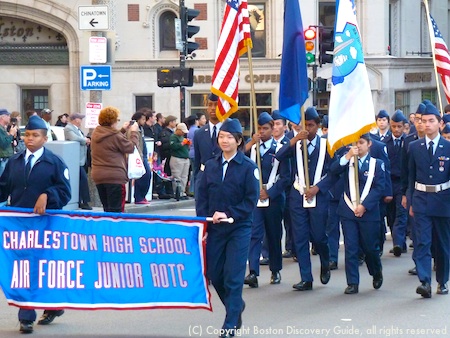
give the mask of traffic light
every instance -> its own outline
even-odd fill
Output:
[[[200,31],[200,27],[198,26],[188,24],[200,14],[199,10],[188,8],[183,6],[180,8],[180,12],[182,31],[182,36],[184,44],[184,53],[186,56],[192,54],[195,50],[199,48],[199,44],[194,41],[187,40],[191,38]]]
[[[333,63],[334,41],[334,28],[330,27],[320,27],[319,34],[319,64],[321,65],[327,63]]]
[[[307,64],[310,64],[315,63],[315,48],[316,36],[316,32],[313,28],[309,28],[304,31],[305,46],[306,54],[306,60]]]
[[[166,67],[162,68],[157,68],[157,85],[162,88],[167,87],[189,86],[193,86],[193,68],[187,68],[173,67],[171,68]]]

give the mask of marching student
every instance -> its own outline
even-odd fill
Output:
[[[389,128],[390,124],[390,117],[388,113],[384,110],[380,110],[378,114],[376,116],[376,122],[378,129],[376,133],[373,135],[375,136],[377,140],[381,141],[386,137],[390,136],[391,132]]]
[[[6,201],[10,196],[10,205],[15,207],[32,208],[34,213],[42,215],[48,209],[62,209],[69,201],[71,197],[71,190],[69,180],[69,172],[65,163],[56,155],[43,146],[47,140],[47,125],[39,116],[31,116],[25,129],[24,141],[27,149],[11,157],[7,164],[4,172],[0,179],[0,201]],[[36,319],[36,310],[20,308],[18,315],[20,323],[20,333],[33,333],[33,324]],[[56,318],[63,314],[64,310],[45,310],[37,324],[44,325],[50,324]]]
[[[391,167],[390,176],[392,184],[393,200],[389,203],[387,205],[386,213],[387,223],[391,231],[393,242],[393,248],[389,251],[398,257],[407,252],[406,239],[407,217],[407,213],[401,202],[403,194],[401,181],[402,163],[401,157],[404,138],[407,136],[404,133],[404,126],[407,121],[402,111],[398,110],[392,116],[390,125],[391,127],[391,134],[384,138],[382,142],[386,144],[388,154]]]
[[[450,222],[450,141],[445,140],[439,133],[439,129],[441,118],[439,111],[431,104],[426,104],[421,118],[425,131],[425,138],[416,140],[409,145],[409,155],[408,164],[409,178],[408,187],[412,193],[412,198],[409,213],[415,217],[415,238],[414,245],[416,269],[421,284],[417,287],[416,292],[425,298],[431,298],[432,294],[431,283],[431,245],[433,241],[436,270],[437,294],[448,294],[448,288],[447,283],[449,278]]]
[[[242,128],[238,119],[226,119],[218,133],[218,145],[222,151],[217,156],[207,161],[201,169],[202,173],[198,178],[196,194],[196,211],[198,216],[213,216],[213,223],[208,223],[206,245],[207,275],[218,294],[226,309],[226,316],[222,328],[220,337],[227,338],[235,335],[237,329],[242,327],[242,313],[246,307],[242,297],[242,292],[251,235],[253,214],[260,194],[259,185],[259,173],[255,163],[242,153],[243,141]],[[231,224],[219,223],[224,219],[231,217],[235,221]]]
[[[294,244],[300,270],[301,281],[292,287],[299,291],[313,290],[313,280],[309,247],[310,238],[320,258],[321,268],[320,279],[322,284],[327,284],[330,279],[329,256],[328,239],[326,233],[326,224],[329,200],[329,190],[333,183],[329,175],[327,175],[331,160],[326,150],[326,139],[320,138],[317,134],[320,122],[320,118],[315,108],[309,107],[305,112],[305,130],[302,130],[277,152],[276,159],[282,161],[290,157],[295,165],[294,173],[295,177],[289,196],[290,211]],[[305,167],[303,162],[302,143],[303,139],[307,139],[307,147],[310,187],[306,190],[305,179]]]
[[[383,282],[382,267],[379,253],[380,247],[379,227],[380,223],[380,201],[384,191],[386,178],[384,170],[384,164],[381,160],[371,157],[369,150],[372,142],[369,134],[363,134],[355,146],[350,147],[349,151],[331,166],[331,172],[335,174],[344,173],[345,187],[344,193],[339,203],[338,213],[341,218],[345,247],[345,265],[346,277],[348,286],[343,293],[348,294],[355,294],[359,292],[359,269],[358,256],[360,248],[363,250],[369,273],[373,278],[373,287],[378,290]],[[358,170],[358,180],[360,196],[360,202],[356,205],[355,170]],[[358,164],[354,163],[355,156],[358,156]]]
[[[281,241],[282,237],[282,221],[285,202],[285,189],[289,185],[291,174],[289,161],[279,161],[275,159],[275,155],[284,143],[277,143],[272,136],[274,123],[273,118],[266,112],[262,112],[258,118],[258,132],[253,135],[251,140],[245,146],[246,152],[252,160],[256,162],[256,151],[260,151],[261,159],[261,177],[264,188],[260,190],[259,199],[262,201],[268,201],[269,205],[265,207],[257,207],[254,213],[254,218],[252,228],[252,234],[249,253],[249,274],[243,282],[253,288],[258,287],[259,266],[259,262],[264,234],[268,245],[269,253],[269,266],[271,273],[270,284],[278,284],[281,282],[282,256]]]

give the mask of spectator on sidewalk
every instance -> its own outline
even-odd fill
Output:
[[[80,159],[79,166],[80,164],[79,177],[79,208],[86,210],[92,210],[92,208],[89,204],[90,200],[90,197],[88,181],[86,170],[85,168],[87,155],[87,148],[90,144],[90,138],[85,137],[81,129],[82,119],[86,116],[79,113],[74,113],[69,116],[69,122],[64,128],[64,135],[66,141],[72,141],[80,143]]]
[[[198,129],[199,125],[198,123],[198,119],[196,115],[190,115],[186,120],[188,130],[187,137],[191,142],[189,149],[189,153],[190,165],[188,181],[190,186],[186,188],[186,193],[191,196],[194,196],[195,178],[193,173],[193,169],[195,157],[195,151],[193,143],[194,141],[195,133]],[[206,122],[206,117],[205,120]]]
[[[98,119],[99,124],[92,133],[91,144],[92,167],[91,172],[92,178],[96,185],[105,212],[123,212],[125,203],[125,186],[128,182],[127,163],[127,154],[133,153],[135,145],[138,144],[139,135],[137,122],[130,126],[130,121],[125,122],[120,130],[118,129],[119,117],[120,112],[117,108],[109,106],[103,108],[100,112]],[[129,128],[129,139],[125,136]]]
[[[170,164],[171,172],[174,179],[172,182],[173,184],[173,190],[176,191],[177,183],[176,179],[181,182],[181,191],[180,193],[181,199],[188,199],[185,192],[189,171],[189,167],[190,163],[189,158],[189,146],[191,145],[191,141],[184,136],[189,132],[185,123],[179,123],[176,127],[175,132],[171,135],[170,140],[170,151],[171,149]]]
[[[172,134],[173,134],[177,124],[177,118],[169,114],[165,119],[165,128],[161,131],[160,136],[161,145],[160,150],[160,157],[162,161],[165,161],[164,168],[165,173],[170,176],[172,175],[170,165],[170,138]],[[157,192],[160,199],[170,199],[173,195],[172,183],[170,182],[163,181],[157,189]]]
[[[151,204],[146,198],[150,185],[151,177],[151,170],[148,161],[148,152],[146,144],[144,137],[144,127],[147,121],[147,117],[143,111],[139,111],[132,115],[132,121],[135,121],[139,128],[138,130],[139,134],[139,141],[137,147],[143,162],[146,172],[141,178],[135,180],[134,189],[135,187],[134,194],[135,204]]]

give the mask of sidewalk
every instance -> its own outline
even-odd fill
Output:
[[[165,200],[161,200],[157,199],[150,201],[150,204],[146,205],[137,205],[133,203],[127,203],[125,206],[125,213],[150,213],[154,214],[161,210],[179,209],[186,208],[195,208],[195,202],[194,198],[189,198],[189,200],[184,200],[176,201],[175,199]],[[93,207],[92,211],[99,212],[103,211],[103,207]]]

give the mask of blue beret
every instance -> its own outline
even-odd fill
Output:
[[[418,107],[416,111],[416,113],[421,114],[424,112],[426,107],[424,103],[420,103],[418,106]]]
[[[427,104],[425,110],[422,114],[423,115],[434,115],[438,117],[442,117],[441,116],[439,112],[435,106],[431,104]]]
[[[208,96],[208,100],[215,102],[219,101],[218,100],[218,96],[212,93],[211,92]]]
[[[377,119],[380,118],[387,118],[389,119],[390,117],[386,110],[380,110],[376,117]]]
[[[450,123],[446,123],[441,133],[444,134],[449,134],[450,132]]]
[[[27,130],[45,129],[46,130],[48,129],[43,119],[36,115],[34,115],[30,117],[28,123],[25,128]]]
[[[328,115],[324,115],[322,119],[322,127],[327,128],[328,128]]]
[[[10,115],[10,113],[7,109],[1,108],[0,109],[0,115]]]
[[[261,126],[270,122],[271,121],[273,121],[273,119],[267,112],[263,112],[259,115],[258,120],[258,125],[262,125]]]
[[[450,114],[444,114],[442,118],[442,119],[445,124],[450,122]]]
[[[227,118],[223,123],[220,129],[220,131],[223,131],[231,133],[241,133],[242,135],[242,127],[240,121],[237,119],[235,119]]]
[[[275,120],[281,120],[279,119],[286,121],[286,118],[281,115],[279,111],[280,110],[274,110],[272,113],[272,119]]]
[[[315,108],[313,107],[308,107],[305,112],[305,120],[313,120],[319,117],[319,116]]]
[[[392,117],[392,121],[395,122],[407,122],[407,120],[404,115],[402,111],[401,110],[397,110],[393,115]]]

